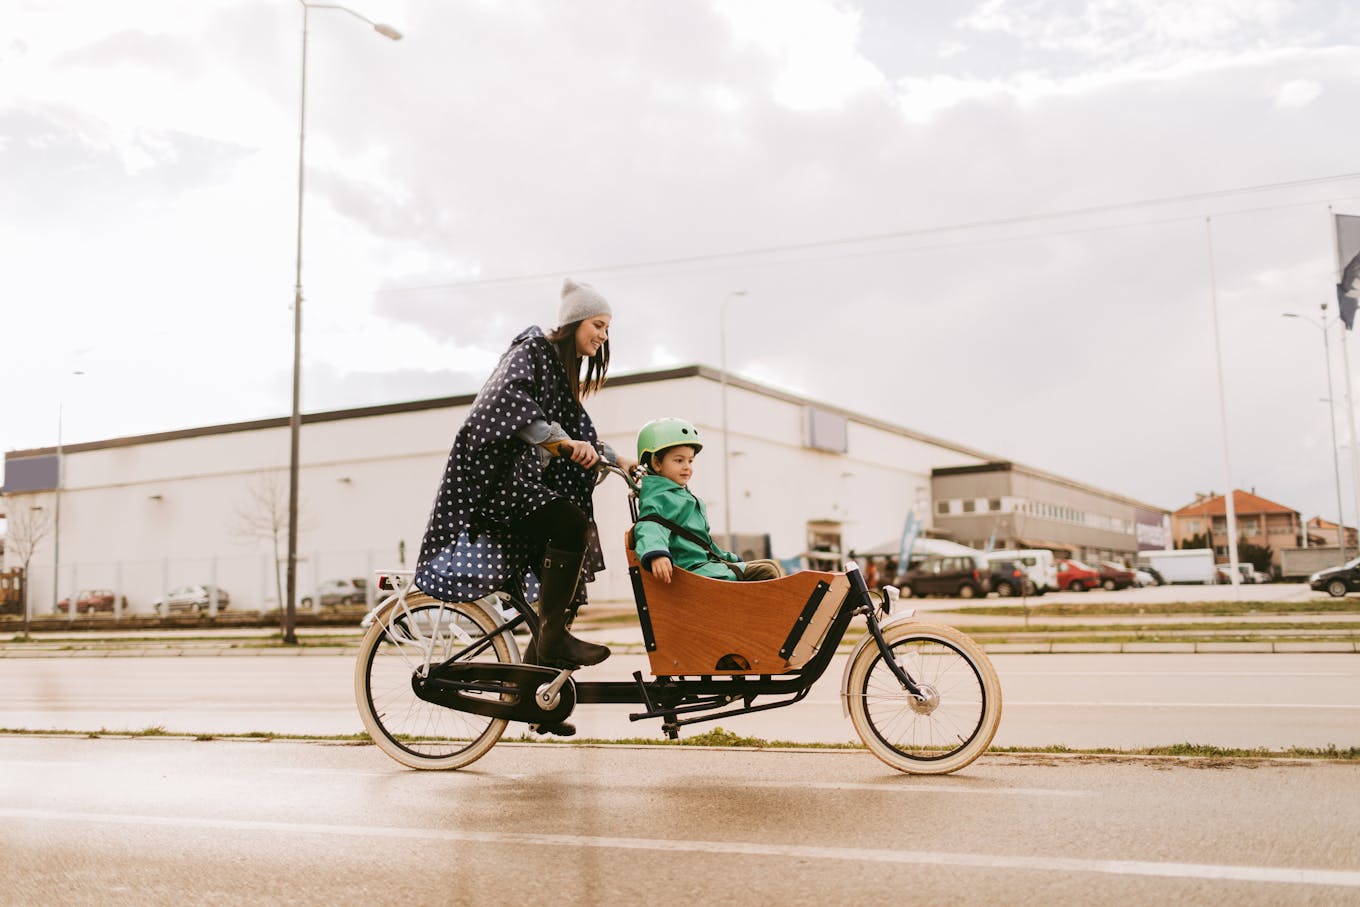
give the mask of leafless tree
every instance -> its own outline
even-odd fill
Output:
[[[281,629],[286,639],[292,636],[292,628],[287,625],[287,604],[284,600],[282,575],[286,565],[286,544],[288,528],[288,496],[287,476],[281,471],[270,471],[260,475],[248,485],[246,502],[237,509],[237,519],[232,531],[239,537],[268,542],[273,558],[277,600],[280,605]],[[306,528],[308,522],[301,515],[300,503],[299,532]]]
[[[5,545],[8,556],[19,564],[23,572],[23,635],[28,636],[30,617],[29,597],[31,561],[37,550],[52,533],[53,521],[50,509],[39,505],[31,505],[10,496],[7,500],[7,528]]]

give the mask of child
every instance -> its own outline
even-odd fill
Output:
[[[687,487],[692,476],[694,459],[702,447],[697,429],[686,421],[674,418],[663,418],[646,423],[638,435],[639,464],[648,469],[641,482],[638,520],[634,528],[634,547],[644,568],[662,582],[670,583],[674,566],[707,577],[728,580],[756,580],[773,579],[784,574],[775,562],[763,559],[745,563],[735,554],[718,547],[713,543],[704,505]]]

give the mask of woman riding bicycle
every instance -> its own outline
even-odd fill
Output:
[[[566,629],[585,597],[584,587],[604,565],[593,520],[592,496],[600,455],[616,461],[612,451],[601,442],[580,400],[602,388],[609,361],[608,331],[612,314],[608,302],[589,285],[565,280],[555,329],[547,335],[535,325],[518,334],[473,402],[468,418],[457,432],[422,544],[414,583],[427,594],[447,602],[471,601],[502,590],[520,590],[528,572],[536,573],[540,586],[540,629],[524,660],[529,663],[572,668],[600,663],[610,655],[609,648],[575,638]]]

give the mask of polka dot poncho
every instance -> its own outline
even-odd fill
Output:
[[[539,327],[530,327],[516,337],[475,399],[466,421],[457,432],[423,540],[414,582],[429,595],[448,602],[475,600],[497,591],[537,591],[534,577],[542,552],[509,527],[559,496],[576,503],[591,520],[590,540],[582,578],[588,583],[604,566],[593,521],[592,494],[595,475],[565,458],[554,458],[544,469],[535,448],[514,435],[535,420],[558,423],[571,437],[600,446],[591,418],[572,397],[566,370],[558,354]],[[577,603],[585,600],[583,582]]]

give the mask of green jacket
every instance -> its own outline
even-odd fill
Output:
[[[688,489],[662,476],[649,474],[642,479],[639,500],[639,520],[634,527],[634,548],[645,568],[657,557],[663,555],[669,556],[676,567],[708,577],[729,580],[735,579],[733,572],[715,557],[714,553],[675,533],[661,524],[640,519],[650,514],[662,517],[712,542],[704,504]],[[724,561],[740,566],[739,556],[713,545]]]

